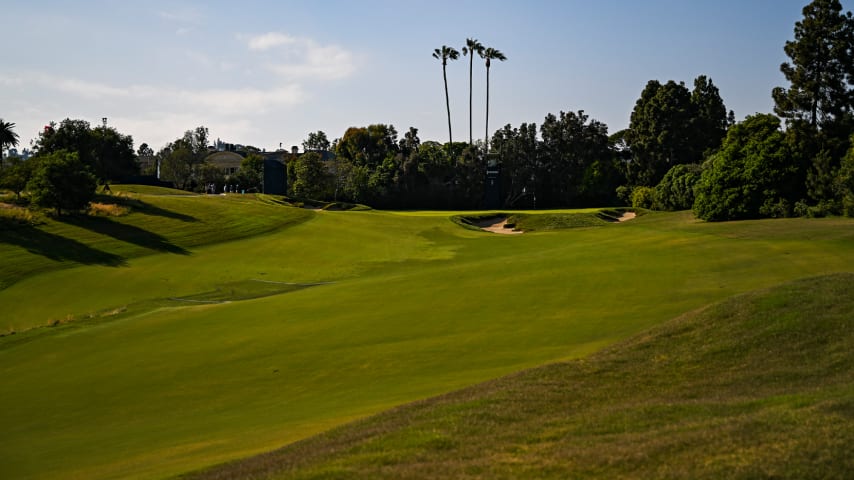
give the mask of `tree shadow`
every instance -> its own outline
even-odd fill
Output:
[[[117,240],[160,252],[165,252],[184,255],[190,255],[189,251],[180,246],[174,244],[164,237],[141,228],[114,221],[106,217],[68,216],[56,218],[59,221],[111,237]]]
[[[122,266],[126,264],[125,259],[121,256],[93,248],[78,241],[44,231],[29,225],[16,225],[10,227],[0,223],[0,242],[15,245],[25,249],[29,252],[38,255],[57,261],[71,261],[87,265]]]
[[[156,216],[160,216],[186,222],[194,222],[198,221],[195,217],[161,208],[138,199],[134,198],[102,194],[96,194],[94,201],[101,203],[118,205],[130,208],[139,213]]]

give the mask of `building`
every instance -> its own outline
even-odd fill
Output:
[[[262,192],[267,194],[280,195],[286,194],[287,186],[284,152],[248,152],[226,151],[216,151],[205,157],[205,162],[218,168],[225,177],[237,174],[243,161],[249,153],[254,153],[260,156],[264,159],[264,164],[262,184]]]

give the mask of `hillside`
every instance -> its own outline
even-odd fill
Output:
[[[444,396],[407,405],[270,453],[187,477],[192,479],[387,478],[766,478],[818,479],[849,478],[854,470],[850,447],[854,442],[854,286],[854,274],[843,274],[803,280],[740,296],[666,323],[584,359],[536,368]]]
[[[258,235],[305,221],[311,217],[311,212],[293,208],[288,209],[256,200],[254,195],[191,195],[184,191],[155,187],[115,185],[113,195],[97,195],[93,214],[57,217],[39,216],[30,224],[10,223],[0,214],[0,291],[29,276],[54,270],[84,265],[123,266],[131,258],[160,253],[188,255],[191,248]]]

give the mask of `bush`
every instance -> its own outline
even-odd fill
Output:
[[[656,187],[656,197],[657,205],[660,209],[667,210],[686,210],[692,208],[694,201],[694,187],[699,180],[703,168],[697,164],[681,164],[673,167],[667,172],[661,181]]]
[[[655,209],[657,208],[656,189],[652,187],[639,186],[634,188],[631,195],[631,203],[633,208]]]
[[[792,157],[780,127],[780,120],[772,115],[758,114],[749,117],[729,130],[721,150],[708,160],[695,188],[694,212],[699,218],[709,221],[720,221],[786,215],[789,207],[788,197],[794,193],[792,187],[798,168],[790,162]]]
[[[616,189],[616,193],[617,197],[621,204],[626,206],[631,205],[631,200],[632,188],[626,185],[622,185]]]

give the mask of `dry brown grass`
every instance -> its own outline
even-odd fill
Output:
[[[130,208],[125,206],[111,203],[106,203],[92,202],[89,207],[87,213],[92,216],[121,217],[130,213]]]
[[[0,202],[0,220],[12,223],[32,225],[38,223],[40,219],[39,215],[24,207],[8,203]]]

